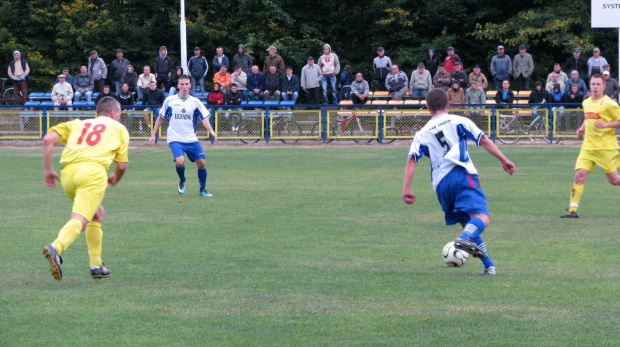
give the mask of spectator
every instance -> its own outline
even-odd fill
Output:
[[[155,75],[150,73],[150,66],[146,65],[143,68],[143,74],[139,75],[136,89],[137,93],[138,99],[144,101],[144,96],[145,92],[149,90],[151,82],[155,82],[157,86],[157,84]]]
[[[434,75],[433,79],[434,87],[442,89],[447,92],[451,87],[451,78],[450,74],[446,71],[443,63],[440,63],[438,67],[438,72]]]
[[[549,74],[547,78],[546,83],[548,83],[552,81],[552,76],[554,73],[558,74],[558,80],[564,83],[568,82],[568,76],[565,72],[561,71],[561,67],[559,63],[554,63],[553,71]]]
[[[494,79],[494,85],[495,89],[499,91],[503,89],[503,81],[506,80],[510,81],[510,76],[512,72],[512,63],[509,57],[504,54],[504,46],[500,45],[497,49],[498,54],[493,57],[491,62],[490,69],[492,75]]]
[[[352,82],[351,86],[351,90],[352,100],[354,104],[364,104],[368,101],[368,97],[370,92],[368,83],[363,77],[362,72],[357,72],[354,82]]]
[[[111,92],[110,86],[106,85],[104,85],[103,90],[102,92],[98,94],[97,98],[95,100],[95,105],[99,103],[102,98],[107,97],[111,97],[120,102],[120,100],[117,95],[117,94]]]
[[[231,76],[229,72],[228,74],[228,66],[226,65],[222,65],[219,69],[217,73],[215,73],[213,78],[213,82],[216,83],[220,84],[220,91],[224,94],[226,93],[231,83]]]
[[[328,93],[328,84],[331,89],[332,95],[332,103],[336,105],[338,104],[338,100],[336,86],[336,82],[337,76],[340,71],[340,65],[338,57],[335,53],[332,52],[330,45],[326,43],[323,47],[323,55],[319,58],[318,63],[322,73],[322,81],[321,81],[323,93],[323,104],[329,104]]]
[[[530,84],[531,76],[533,72],[534,68],[534,63],[532,57],[529,53],[526,53],[526,45],[519,45],[519,54],[515,55],[513,63],[514,76],[517,81],[519,86],[519,90],[530,90]]]
[[[597,74],[602,74],[604,65],[608,65],[608,63],[604,57],[600,56],[600,50],[597,46],[593,51],[593,56],[589,58],[587,62],[588,70],[588,80],[592,75]]]
[[[579,48],[574,48],[572,57],[568,59],[564,67],[564,71],[568,71],[577,70],[579,74],[579,78],[586,80],[588,73],[588,67],[587,63],[584,59],[580,57],[581,52]]]
[[[68,67],[64,67],[62,68],[62,72],[61,74],[66,76],[65,82],[70,84],[73,88],[74,80],[74,75],[73,77],[70,73],[70,68]],[[57,76],[55,83],[58,83],[59,81],[58,77]],[[75,90],[74,91],[75,93]]]
[[[456,71],[452,72],[450,77],[452,81],[456,80],[459,82],[461,89],[465,90],[468,86],[469,84],[468,77],[465,71],[462,70],[462,66],[459,62],[455,62],[454,66],[455,70]]]
[[[243,100],[248,100],[249,96],[248,97],[247,78],[247,74],[243,70],[242,65],[236,65],[234,71],[231,75],[231,86],[236,83],[238,92],[243,96]]]
[[[134,92],[133,94],[129,88],[129,87],[128,83],[122,83],[121,86],[121,91],[122,92],[118,93],[118,98],[120,102],[121,106],[133,106],[135,103],[135,99]]]
[[[347,64],[340,74],[340,79],[338,87],[340,88],[339,100],[351,100],[351,94],[350,96],[351,86],[350,86],[354,79],[351,73],[351,69],[352,69],[351,65]]]
[[[220,105],[224,104],[225,100],[225,96],[222,92],[219,83],[214,83],[213,88],[213,89],[209,94],[207,100],[207,104],[210,105]]]
[[[393,64],[391,72],[387,77],[385,83],[387,91],[389,92],[391,97],[395,100],[401,100],[402,98],[408,90],[408,79],[405,73],[399,70],[398,65]]]
[[[435,76],[436,73],[438,69],[440,62],[439,58],[435,55],[435,50],[431,47],[428,51],[423,61],[425,68],[429,73],[431,76]]]
[[[158,57],[155,59],[154,70],[157,88],[163,88],[167,93],[170,86],[169,80],[172,74],[172,62],[171,58],[167,54],[167,50],[166,46],[160,46]],[[148,86],[150,87],[150,83]]]
[[[392,63],[391,59],[385,55],[385,51],[383,47],[378,47],[377,52],[378,56],[374,58],[373,63],[373,70],[374,70],[377,82],[377,91],[386,91],[385,84],[385,80],[390,72],[391,71]]]
[[[502,86],[501,90],[497,91],[497,92],[494,98],[495,102],[499,105],[498,108],[507,108],[513,103],[514,99],[514,93],[510,89],[510,81],[506,79],[506,80],[502,81],[501,87]]]
[[[547,90],[543,88],[542,84],[540,81],[536,81],[534,90],[530,93],[528,100],[529,105],[530,104],[540,104],[549,102],[549,93]]]
[[[579,79],[579,74],[577,70],[572,70],[571,73],[571,78],[566,82],[564,91],[569,94],[572,85],[577,85],[579,89],[583,95],[587,95],[588,89],[584,80],[580,78]]]
[[[93,50],[88,61],[88,71],[91,76],[93,83],[93,91],[98,93],[103,91],[103,87],[107,76],[107,68],[105,63],[102,58],[99,57],[97,51]]]
[[[156,118],[159,110],[165,99],[164,92],[158,88],[158,81],[152,81],[148,83],[149,88],[143,94],[144,100],[143,98],[144,105],[152,106],[144,109],[143,114],[143,118],[149,129],[151,128],[152,121],[151,123],[150,111]]]
[[[477,88],[483,90],[487,89],[488,85],[488,81],[486,77],[481,71],[480,65],[475,65],[472,72],[469,75],[469,82],[474,81],[478,82],[477,83]]]
[[[126,84],[127,84],[130,92],[134,95],[134,99],[136,99],[137,95],[136,96],[136,91],[138,83],[138,74],[134,71],[134,67],[132,65],[128,65],[127,68],[127,72],[122,76],[121,80],[121,84],[125,83]]]
[[[209,69],[207,61],[205,57],[201,55],[201,48],[197,46],[194,49],[194,55],[189,59],[188,66],[188,71],[190,75],[191,79],[191,91],[196,92],[198,87],[200,88],[200,92],[205,93],[205,77],[207,74]]]
[[[246,54],[245,48],[243,44],[239,44],[238,47],[238,52],[233,58],[233,66],[240,66],[242,71],[247,75],[247,74],[251,73],[251,68],[253,64],[253,62],[251,57],[247,52]]]
[[[453,80],[451,86],[447,93],[449,102],[452,107],[452,105],[461,104],[465,104],[465,94],[462,88],[460,88],[460,84],[457,80]]]
[[[272,99],[275,101],[280,101],[281,89],[281,77],[277,70],[276,66],[271,66],[268,73],[264,76],[264,102]]]
[[[73,101],[79,101],[82,96],[84,96],[87,102],[91,102],[94,85],[92,78],[90,74],[88,74],[88,70],[86,66],[81,66],[81,73],[75,76],[74,81],[73,89],[75,90],[75,94],[73,96]]]
[[[30,71],[29,65],[22,57],[20,51],[14,51],[13,55],[14,59],[9,63],[8,70],[8,76],[13,82],[14,93],[16,102],[18,105],[22,105],[26,102],[28,98],[27,85],[28,75]]]
[[[456,62],[459,62],[463,67],[463,63],[458,54],[454,53],[454,48],[451,46],[447,48],[447,56],[445,57],[444,62],[445,70],[450,74],[455,71],[455,70],[454,66]]]
[[[307,59],[307,64],[302,68],[301,77],[301,87],[307,95],[307,104],[315,105],[319,104],[319,100],[320,84],[322,77],[322,73],[320,67],[314,64],[314,59],[311,55]]]
[[[170,78],[170,86],[169,95],[176,95],[178,92],[177,84],[178,86],[179,77],[183,75],[183,70],[181,66],[177,66],[175,70],[175,74]]]
[[[420,62],[417,69],[412,72],[411,77],[409,81],[409,87],[413,99],[425,100],[427,94],[433,87],[433,82],[429,71],[425,69],[424,63]]]
[[[55,84],[52,90],[52,100],[55,106],[65,105],[70,106],[72,105],[73,93],[73,89],[69,84],[65,82],[65,75],[58,75],[59,83]],[[73,110],[70,107],[69,110]]]
[[[251,72],[247,77],[248,99],[251,100],[262,100],[264,95],[263,96],[264,88],[264,74],[260,72],[257,65],[253,65]]]
[[[565,103],[574,104],[578,104],[580,105],[575,107],[581,107],[581,104],[585,97],[585,96],[576,84],[572,84],[570,90],[565,92],[564,96],[562,101]]]
[[[283,74],[285,73],[285,64],[281,56],[277,54],[277,50],[275,46],[271,45],[267,50],[268,54],[264,61],[263,75],[267,73],[270,66],[276,66],[278,73]]]
[[[486,100],[485,93],[481,88],[478,88],[477,81],[473,79],[470,83],[470,87],[466,91],[465,104],[483,104],[476,106],[471,106],[470,109],[480,109],[485,107],[481,105],[486,104]]]
[[[604,95],[606,95],[613,99],[614,101],[618,102],[618,97],[620,90],[620,86],[617,80],[611,77],[611,75],[609,71],[604,71],[603,74],[603,78],[605,82],[606,86],[604,90]]]
[[[225,96],[226,104],[233,107],[227,109],[230,111],[241,111],[242,109],[240,106],[244,99],[244,95],[239,91],[236,83],[232,83],[229,90]],[[238,131],[238,123],[234,121],[233,117],[230,117],[231,113],[227,112],[223,114],[232,131]],[[239,118],[240,116],[238,112],[234,118]],[[242,72],[240,67],[239,70]]]
[[[584,99],[584,95],[579,89],[577,85],[572,84],[570,90],[565,92],[562,101],[567,104],[578,104],[573,106],[567,106],[570,108],[581,108]],[[574,130],[578,128],[583,122],[583,112],[574,112],[566,111],[564,117],[564,125],[566,130]]]
[[[112,61],[111,65],[112,79],[115,85],[115,89],[116,93],[119,93],[121,89],[122,79],[123,75],[127,72],[127,67],[131,65],[130,61],[124,58],[124,52],[118,48],[115,53],[116,55],[116,59]]]
[[[217,47],[216,50],[216,54],[213,59],[212,62],[213,69],[214,75],[219,72],[222,66],[230,66],[229,59],[224,54],[223,48],[221,47]]]
[[[286,68],[286,74],[282,78],[282,83],[281,81],[282,89],[282,96],[283,100],[296,102],[298,98],[300,86],[300,81],[298,76],[294,75],[292,67],[288,66]]]
[[[553,88],[550,92],[550,103],[559,104],[563,102],[563,98],[565,93],[563,88],[557,82],[553,87]],[[553,112],[558,109],[564,109],[564,106],[555,106],[551,109],[553,114],[556,121],[556,126],[560,126],[562,123],[566,123],[564,120],[565,113],[560,111],[556,112]]]
[[[561,82],[559,78],[559,74],[554,74],[556,73],[552,74],[552,78],[551,82],[547,83],[545,90],[546,89],[550,94],[556,84],[559,84],[562,90],[566,89],[565,88],[565,83]]]

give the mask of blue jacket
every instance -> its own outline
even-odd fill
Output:
[[[587,95],[588,91],[588,89],[583,79],[579,78],[577,82],[575,82],[571,79],[567,80],[565,87],[565,92],[570,94],[572,85],[575,84],[578,86],[578,90],[584,95]]]
[[[198,80],[202,78],[207,75],[208,69],[207,59],[203,56],[198,57],[194,56],[189,59],[188,68],[190,76]]]
[[[282,90],[281,88],[282,93],[284,93],[290,91],[294,92],[298,92],[300,88],[300,83],[299,79],[295,74],[291,75],[290,82],[289,80],[287,76],[287,75],[282,76],[281,85]]]
[[[260,72],[257,73],[259,74],[253,75],[255,74],[251,73],[247,76],[247,88],[250,92],[251,91],[255,89],[259,89],[260,91],[264,91],[264,74]]]
[[[214,74],[220,71],[221,66],[227,66],[229,69],[229,71],[232,71],[234,67],[231,67],[229,61],[228,56],[227,58],[224,54],[222,57],[222,62],[220,63],[218,62],[217,55],[215,55],[212,61],[213,71]]]
[[[339,83],[342,87],[349,86],[349,88],[354,79],[350,71],[346,70],[342,70],[341,74],[340,75],[340,83]]]
[[[492,58],[490,69],[492,75],[494,79],[503,80],[509,80],[512,73],[512,62],[510,58],[506,55],[501,56],[497,55]]]

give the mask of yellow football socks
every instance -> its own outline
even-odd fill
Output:
[[[87,224],[85,231],[88,250],[90,261],[90,265],[102,266],[102,240],[103,234],[102,230],[101,223],[97,222],[91,222]]]
[[[58,253],[59,254],[63,253],[79,236],[81,232],[82,228],[82,222],[76,219],[70,219],[60,231],[56,240],[52,244]]]
[[[571,191],[569,210],[570,211],[576,212],[578,208],[579,202],[582,196],[584,189],[584,185],[582,184],[573,184]]]

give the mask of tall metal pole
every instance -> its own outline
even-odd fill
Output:
[[[181,0],[180,3],[181,8],[180,11],[181,16],[180,23],[180,40],[181,46],[180,44],[181,56],[181,67],[183,68],[184,74],[188,75],[187,56],[187,47],[186,30],[185,11],[185,7],[184,0]]]

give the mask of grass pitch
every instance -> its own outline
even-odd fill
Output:
[[[288,148],[228,148],[207,146],[208,188],[214,198],[199,198],[195,166],[188,165],[186,195],[176,193],[177,178],[168,148],[130,150],[129,170],[118,186],[107,189],[103,258],[113,275],[110,279],[93,280],[90,276],[84,235],[63,254],[63,281],[54,281],[40,249],[52,241],[68,218],[71,204],[60,188],[44,187],[41,149],[0,149],[0,194],[2,198],[0,229],[0,345],[117,346],[233,345],[238,346],[446,346],[450,345],[615,346],[620,336],[620,263],[618,218],[620,201],[618,188],[609,185],[600,169],[588,178],[578,220],[560,220],[567,203],[578,149],[558,146],[501,148],[518,168],[513,178],[504,173],[498,161],[478,147],[470,150],[489,200],[492,224],[483,235],[498,269],[497,277],[481,276],[482,263],[472,257],[463,268],[448,268],[441,260],[441,248],[460,233],[456,226],[447,226],[431,187],[428,159],[419,164],[413,186],[419,201],[411,207],[401,202],[402,178],[408,146]]]

